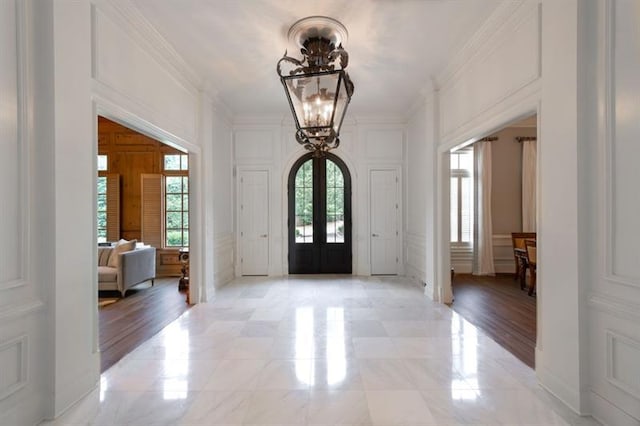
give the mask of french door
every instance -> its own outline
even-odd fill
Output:
[[[288,194],[289,274],[337,273],[352,273],[351,209],[351,181],[349,172],[343,161],[333,154],[326,153],[321,158],[309,153],[299,159],[291,169],[288,185]]]

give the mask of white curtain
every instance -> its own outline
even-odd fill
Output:
[[[536,190],[537,144],[536,140],[523,140],[522,161],[522,228],[523,232],[536,232]]]
[[[493,255],[493,241],[491,200],[492,178],[491,167],[492,169],[491,142],[485,141],[481,141],[474,144],[475,169],[475,210],[474,214],[475,218],[474,223],[475,234],[473,256],[473,275],[495,275],[495,271]]]

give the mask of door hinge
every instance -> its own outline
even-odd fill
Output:
[[[399,234],[397,230],[396,232],[396,236],[400,235]]]
[[[240,262],[243,263],[243,258],[241,258]]]
[[[400,258],[396,257],[396,263],[399,263],[399,259]]]
[[[241,207],[240,205],[241,210],[243,210],[243,206],[241,203]]]
[[[397,210],[399,208],[397,202],[395,206],[396,208]]]
[[[243,232],[241,230],[241,238],[243,236]]]
[[[243,183],[243,177],[241,177],[240,180],[241,183]]]

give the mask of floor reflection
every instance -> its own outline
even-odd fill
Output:
[[[188,329],[181,327],[178,322],[166,329],[164,334],[163,343],[165,354],[163,365],[163,398],[167,400],[186,399],[189,385],[188,375],[189,371],[189,333]]]
[[[301,307],[296,309],[295,342],[295,365],[296,377],[300,382],[313,386],[316,380],[315,363],[307,360],[317,360],[323,356],[316,353],[316,338],[321,338],[316,335],[314,312],[314,307]],[[327,307],[326,312],[326,349],[324,355],[327,365],[325,381],[328,386],[335,386],[345,380],[347,364],[346,357],[346,349],[345,316],[343,307]]]
[[[346,376],[346,358],[344,308],[340,307],[331,307],[327,309],[327,325],[326,348],[327,375],[326,379],[328,386],[333,386],[343,382]]]
[[[457,371],[464,376],[460,379],[452,379],[451,386],[451,394],[453,399],[464,400],[475,400],[480,394],[478,379],[478,335],[477,328],[459,316],[455,316],[452,320],[451,325],[452,351],[452,375],[454,378]]]
[[[315,349],[314,328],[314,309],[311,307],[301,307],[296,308],[295,343],[295,369],[297,379],[302,383],[313,385],[315,378],[314,363],[307,361],[314,358]]]

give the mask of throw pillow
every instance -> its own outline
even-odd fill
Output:
[[[113,249],[109,258],[108,262],[108,266],[116,268],[118,267],[119,259],[119,254],[125,252],[129,251],[134,250],[136,246],[137,240],[128,241],[121,239],[116,245]]]

